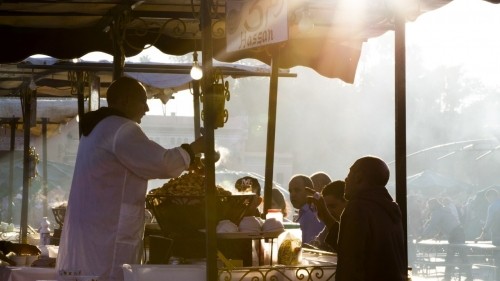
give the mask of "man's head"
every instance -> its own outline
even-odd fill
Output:
[[[345,207],[347,202],[344,197],[345,187],[345,182],[340,180],[329,183],[325,186],[322,191],[322,196],[325,202],[326,207],[327,207],[329,212],[338,220],[343,211]]]
[[[307,176],[303,175],[295,175],[290,179],[288,186],[290,195],[290,199],[292,204],[294,208],[298,209],[302,208],[303,205],[307,203],[307,197],[311,193],[305,188],[312,188],[313,184],[312,180]]]
[[[147,101],[146,89],[140,82],[132,78],[126,77],[120,77],[111,83],[107,91],[107,98],[108,106],[122,112],[128,118],[140,124],[142,118],[149,109]]]
[[[345,181],[345,198],[348,200],[352,199],[355,194],[362,188],[366,188],[385,187],[389,179],[390,175],[389,167],[387,165],[382,159],[372,156],[365,156],[355,161],[355,162],[351,167],[348,175]]]
[[[252,215],[256,214],[255,209],[259,207],[263,200],[261,196],[261,188],[260,184],[256,178],[250,176],[246,176],[239,179],[235,182],[235,188],[240,192],[252,192],[256,194],[255,198],[252,201],[247,209],[247,215]]]
[[[317,192],[321,192],[324,186],[331,182],[331,180],[329,176],[324,172],[320,172],[322,171],[312,174],[310,177],[313,182],[314,188]]]
[[[246,177],[239,178],[235,183],[235,188],[240,192],[252,192],[259,196],[261,195],[261,188],[260,184],[256,178],[249,176],[244,176]]]

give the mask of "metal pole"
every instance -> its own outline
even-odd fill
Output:
[[[85,114],[84,97],[84,89],[83,76],[83,72],[81,71],[77,71],[76,74],[76,83],[78,103],[78,115],[80,119],[83,118],[84,112]],[[82,122],[80,121],[78,125],[79,125],[79,137],[81,138],[83,132],[82,126]]]
[[[206,248],[207,270],[206,276],[208,281],[214,281],[218,280],[216,227],[217,221],[217,206],[216,202],[217,198],[217,192],[215,184],[215,158],[214,147],[215,143],[214,138],[215,120],[213,83],[214,79],[213,74],[213,65],[212,60],[213,56],[212,41],[211,5],[211,1],[201,1],[200,12],[200,27],[202,31],[202,65],[203,69],[202,92],[204,96],[203,106],[204,105],[205,152],[205,164],[206,212]]]
[[[277,46],[273,51],[271,65],[270,89],[269,92],[268,119],[267,138],[266,154],[264,196],[264,213],[267,214],[267,210],[271,208],[272,202],[273,171],[274,163],[275,139],[277,107],[278,83],[278,74],[279,70],[278,66],[279,62],[279,50]]]
[[[193,100],[194,116],[194,120],[195,138],[199,138],[201,135],[200,129],[201,125],[200,126],[201,121],[200,114],[200,82],[196,80],[192,80],[193,94]]]
[[[8,204],[7,222],[12,223],[13,221],[13,213],[12,209],[13,203],[14,179],[14,161],[15,147],[16,125],[19,118],[15,118],[13,117],[10,121],[10,127],[11,131],[10,136],[10,159],[9,182],[9,195],[8,199],[9,205]]]
[[[396,182],[396,200],[400,207],[402,213],[404,233],[404,242],[407,259],[404,261],[407,269],[408,263],[408,253],[407,248],[408,244],[407,229],[407,192],[406,179],[407,175],[406,158],[406,84],[405,33],[405,20],[401,13],[396,12],[395,33],[395,136]]]
[[[23,178],[22,201],[21,210],[20,231],[20,235],[19,235],[21,243],[27,243],[28,216],[28,212],[30,181],[30,155],[29,157],[30,141],[31,105],[32,99],[31,101],[32,90],[26,88],[24,92],[24,106],[23,125],[24,135],[23,158]]]
[[[43,161],[42,164],[43,168],[42,191],[43,217],[48,217],[48,205],[47,201],[48,191],[48,166],[47,168],[48,161],[47,156],[48,158],[47,147],[47,128],[48,118],[42,118],[42,157]]]

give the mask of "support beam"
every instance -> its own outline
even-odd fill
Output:
[[[199,138],[201,135],[200,129],[201,129],[200,107],[200,82],[196,80],[192,80],[193,96],[193,100],[194,116],[194,120],[195,138]]]
[[[43,217],[48,217],[48,205],[47,201],[48,197],[48,161],[47,156],[48,158],[47,145],[47,130],[48,118],[42,118],[42,164],[43,168],[42,183],[42,199],[43,213]]]
[[[32,116],[31,107],[33,91],[26,86],[23,95],[24,102],[23,105],[23,113],[24,111],[23,120],[24,143],[23,148],[23,178],[22,201],[21,209],[20,232],[19,237],[21,243],[27,243],[28,218],[29,204],[29,193],[31,181],[30,178],[30,158],[29,154],[30,146],[30,134],[31,122]]]
[[[14,117],[10,119],[10,155],[9,184],[9,194],[8,201],[9,203],[7,213],[7,222],[9,223],[13,223],[13,212],[12,208],[13,206],[14,174],[14,160],[15,146],[16,126],[19,119]]]
[[[272,54],[271,73],[269,94],[268,115],[268,120],[266,153],[265,174],[264,197],[264,213],[267,214],[267,210],[271,208],[272,202],[273,171],[274,163],[275,140],[276,128],[277,106],[278,85],[279,59],[279,46],[275,46]]]
[[[406,68],[405,23],[405,19],[401,13],[396,13],[395,34],[395,120],[395,135],[396,183],[396,200],[400,207],[402,214],[404,233],[404,238],[405,250],[407,253],[407,247],[408,243],[407,236],[407,190],[406,179],[407,175],[406,158]],[[408,260],[405,260],[406,268],[408,265]]]
[[[215,143],[214,138],[215,121],[213,84],[214,80],[213,73],[213,61],[211,13],[211,1],[201,1],[200,26],[202,33],[202,65],[203,69],[202,88],[204,112],[205,162],[205,186],[206,194],[205,198],[206,202],[205,206],[206,210],[206,241],[207,281],[218,281],[217,253],[217,238],[216,233],[217,215],[217,192],[215,182],[215,155],[214,147]]]

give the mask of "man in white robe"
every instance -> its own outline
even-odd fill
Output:
[[[148,139],[138,124],[148,110],[146,91],[142,84],[135,80],[127,77],[121,77],[111,84],[107,93],[108,107],[104,107],[96,111],[85,114],[81,121],[83,134],[79,145],[75,169],[60,244],[56,268],[60,280],[64,280],[65,275],[73,274],[98,276],[100,281],[108,281],[123,280],[122,264],[127,263],[140,263],[144,227],[145,199],[148,179],[177,177],[188,168],[194,159],[194,155],[203,151],[203,139],[198,139],[190,144],[184,144],[180,147],[167,149]]]

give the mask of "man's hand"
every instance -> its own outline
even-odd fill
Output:
[[[203,136],[200,137],[195,140],[195,141],[190,144],[192,150],[195,155],[205,152],[205,137]]]
[[[316,206],[317,216],[319,220],[320,220],[329,228],[334,224],[336,220],[329,211],[327,207],[323,197],[317,192],[314,192],[314,195],[310,196],[307,197],[307,201],[309,204],[313,204]]]

